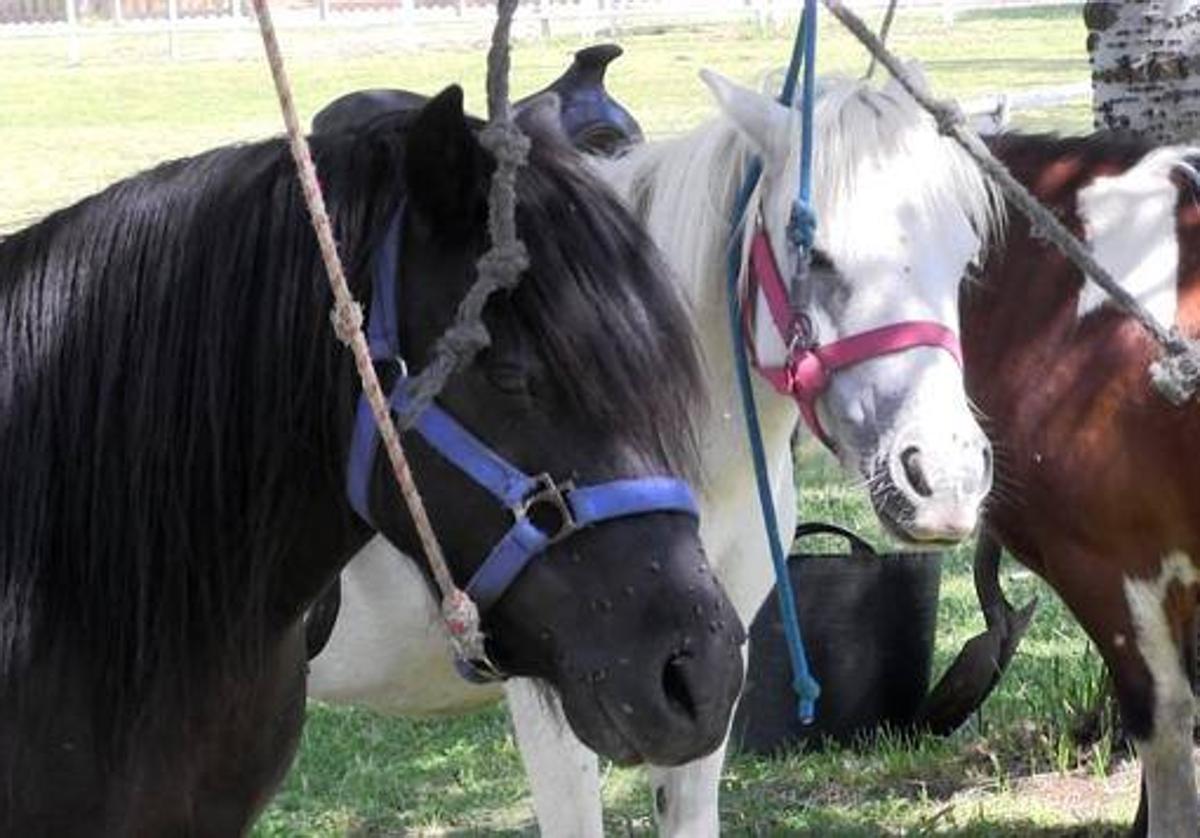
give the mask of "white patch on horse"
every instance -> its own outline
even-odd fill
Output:
[[[1193,835],[1200,820],[1192,758],[1192,736],[1195,702],[1164,608],[1167,593],[1174,583],[1190,589],[1200,581],[1200,576],[1188,555],[1175,551],[1164,560],[1158,577],[1150,580],[1125,579],[1125,593],[1136,635],[1136,645],[1152,676],[1154,687],[1154,724],[1151,739],[1135,743],[1142,762],[1148,798],[1150,838]]]
[[[579,741],[566,721],[557,695],[538,683],[524,678],[510,678],[503,684],[521,756],[530,785],[539,833],[546,838],[604,838],[601,802],[598,756]]]
[[[502,694],[499,685],[471,685],[458,675],[453,665],[453,649],[436,600],[425,576],[411,558],[399,552],[378,535],[354,556],[343,572],[341,606],[328,644],[310,664],[308,694],[320,700],[364,706],[391,715],[422,716],[460,714],[497,701]]]
[[[1196,149],[1176,146],[1154,150],[1122,175],[1099,178],[1078,193],[1078,209],[1087,240],[1097,260],[1119,283],[1166,326],[1174,325],[1177,314],[1179,249],[1176,213],[1178,190],[1171,174],[1181,167],[1187,167],[1186,158],[1196,153]],[[1077,312],[1081,319],[1110,301],[1108,295],[1090,280],[1080,293]]]

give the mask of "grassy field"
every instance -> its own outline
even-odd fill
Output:
[[[887,741],[870,748],[803,753],[775,761],[736,756],[726,769],[722,814],[733,834],[877,835],[937,833],[998,836],[1117,834],[1136,802],[1136,781],[1107,736],[1081,748],[1070,731],[1101,692],[1102,674],[1086,643],[1053,595],[1030,575],[1008,563],[1003,580],[1014,602],[1040,596],[1042,608],[1004,684],[971,725],[949,740]],[[248,52],[245,33],[185,36],[180,63],[162,62],[160,46],[129,37],[88,39],[81,67],[64,66],[64,45],[52,40],[0,42],[0,231],[16,229],[51,210],[160,160],[276,132],[279,119],[262,62],[227,58]],[[364,712],[313,706],[300,756],[283,791],[256,830],[259,836],[327,836],[492,831],[521,834],[532,829],[529,796],[502,709],[452,721],[418,722],[385,719]],[[950,27],[934,17],[901,12],[891,42],[901,53],[921,59],[937,92],[960,96],[1087,80],[1083,29],[1078,8],[963,15]],[[695,72],[706,65],[748,82],[787,57],[790,35],[763,36],[749,27],[726,26],[625,33],[621,39],[628,52],[612,72],[611,87],[655,136],[685,130],[712,112]],[[367,86],[402,86],[430,92],[453,80],[465,84],[471,106],[481,107],[483,62],[480,49],[385,53],[372,49],[330,49],[330,33],[290,32],[284,38],[302,111],[308,114],[340,92]],[[802,514],[851,524],[882,540],[863,501],[821,455],[806,451],[802,471]],[[944,666],[965,640],[983,628],[970,583],[969,554],[964,549],[946,557],[934,669]],[[644,833],[651,828],[647,795],[638,770],[607,768],[603,779],[611,834]],[[530,91],[558,75],[578,41],[520,44],[514,55],[514,89]],[[829,26],[822,35],[820,65],[825,72],[861,73],[867,59],[844,35]],[[1019,115],[1019,125],[1038,129],[1083,130],[1090,124],[1087,107]]]

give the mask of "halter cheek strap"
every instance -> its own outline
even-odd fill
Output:
[[[559,484],[548,474],[531,476],[507,461],[435,404],[422,412],[412,427],[430,447],[491,495],[513,515],[513,523],[473,575],[465,589],[482,612],[496,603],[534,556],[581,529],[615,519],[653,513],[676,513],[698,518],[698,506],[689,485],[679,479],[662,476],[637,477],[578,487],[569,482]],[[386,239],[376,255],[367,336],[375,362],[398,362],[400,353],[396,286],[403,229],[403,206],[389,223]],[[370,524],[369,506],[371,478],[380,442],[368,402],[359,396],[347,467],[347,494],[353,509]],[[403,411],[409,403],[404,363],[388,398],[392,411]]]
[[[752,295],[756,287],[762,290],[772,318],[785,342],[790,344],[787,360],[780,366],[765,366],[755,357],[750,328],[746,329],[747,341],[755,366],[777,391],[794,398],[808,427],[827,448],[836,453],[836,444],[822,426],[816,408],[817,401],[828,388],[832,374],[871,359],[918,347],[941,348],[950,353],[961,367],[962,361],[961,345],[954,331],[935,321],[904,321],[863,332],[824,345],[792,341],[789,336],[794,332],[794,316],[785,285],[765,230],[761,228],[754,234],[750,252],[750,279],[748,292]],[[749,312],[753,308],[748,304],[743,308]]]

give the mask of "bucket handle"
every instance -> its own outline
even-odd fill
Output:
[[[871,556],[876,556],[877,554],[873,546],[860,536],[849,530],[833,524],[822,522],[814,521],[797,524],[794,534],[794,541],[813,535],[831,535],[843,537],[849,543],[851,554],[864,553]]]

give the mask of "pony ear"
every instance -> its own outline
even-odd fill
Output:
[[[483,203],[488,160],[464,114],[462,88],[452,84],[428,102],[415,117],[408,132],[404,170],[408,197],[412,206],[426,215],[438,230],[469,230]]]
[[[911,60],[903,62],[903,68],[917,89],[925,92],[929,91],[927,76],[921,62],[917,60]],[[910,95],[895,77],[889,77],[883,88],[884,93],[906,100],[911,99]]]
[[[757,152],[767,160],[775,161],[786,158],[786,111],[771,98],[739,85],[719,74],[703,68],[700,72],[701,79],[709,88],[722,112]]]
[[[515,110],[514,119],[518,127],[527,134],[546,142],[567,147],[573,147],[570,138],[566,132],[562,119],[561,98],[555,92],[542,92],[519,104]]]

